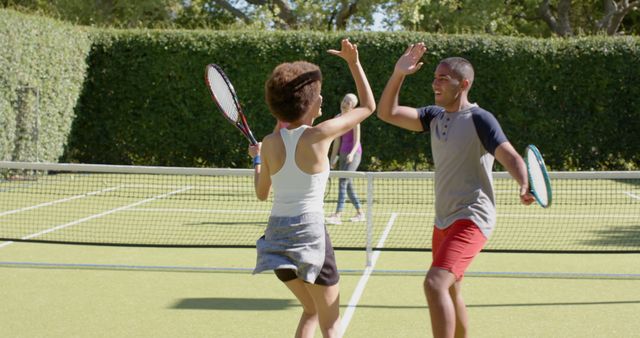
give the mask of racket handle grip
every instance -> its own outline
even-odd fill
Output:
[[[249,129],[248,134],[248,136],[249,140],[252,145],[257,145],[258,143],[258,142],[255,138],[251,131]]]

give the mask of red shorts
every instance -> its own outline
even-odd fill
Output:
[[[449,271],[454,274],[457,280],[462,279],[465,271],[472,261],[475,256],[480,252],[487,240],[475,223],[470,220],[465,219],[458,220],[445,229],[438,229],[434,225],[432,245],[432,253],[433,261],[431,266],[443,269]]]

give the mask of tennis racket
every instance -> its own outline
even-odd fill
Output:
[[[548,173],[543,159],[537,147],[533,145],[528,145],[525,151],[525,160],[527,168],[530,190],[538,204],[544,208],[550,207],[552,200],[552,189]]]
[[[258,144],[249,127],[240,105],[234,88],[229,79],[220,67],[215,64],[210,64],[206,66],[205,76],[205,80],[213,100],[217,105],[223,116],[235,126],[249,141],[253,145]]]

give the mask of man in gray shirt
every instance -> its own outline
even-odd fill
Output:
[[[468,101],[468,94],[474,79],[474,69],[466,59],[455,57],[443,59],[436,68],[432,85],[436,105],[417,108],[398,105],[399,92],[405,76],[415,73],[423,64],[420,60],[426,50],[424,43],[410,45],[396,63],[394,71],[383,92],[378,107],[378,117],[388,123],[411,131],[430,132],[432,150],[435,167],[435,214],[432,248],[433,261],[424,281],[424,289],[430,312],[433,337],[466,337],[468,333],[466,308],[461,293],[461,283],[464,272],[474,258],[480,251],[493,231],[496,221],[495,199],[492,178],[492,167],[495,158],[504,166],[520,186],[520,199],[522,204],[529,205],[535,200],[530,194],[525,163],[507,139],[495,117],[489,112]]]

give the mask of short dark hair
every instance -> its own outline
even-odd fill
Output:
[[[452,71],[456,77],[460,80],[467,79],[472,84],[474,80],[474,71],[473,67],[470,62],[466,59],[461,57],[448,57],[439,62],[442,64],[446,64]]]
[[[314,64],[304,61],[297,61],[290,63],[282,63],[275,68],[265,84],[265,96],[266,102],[271,112],[278,120],[286,122],[292,122],[297,120],[310,109],[311,106],[320,94],[322,79],[322,75],[318,66]]]

